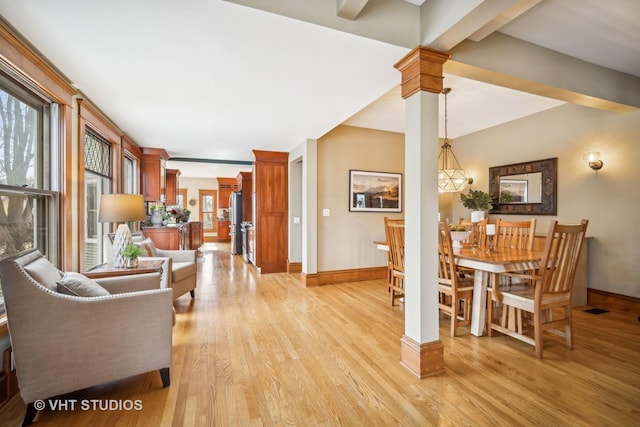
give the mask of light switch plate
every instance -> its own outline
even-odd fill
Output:
[[[324,217],[329,217],[330,215],[330,209],[323,209],[322,213]]]

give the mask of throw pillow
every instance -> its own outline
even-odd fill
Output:
[[[141,248],[147,252],[144,256],[151,257],[157,257],[157,251],[155,245],[151,239],[146,237],[143,241],[134,242],[135,245]]]
[[[57,289],[59,293],[76,296],[86,297],[103,296],[110,295],[110,293],[95,281],[79,273],[73,272],[67,272],[61,279],[57,281]]]

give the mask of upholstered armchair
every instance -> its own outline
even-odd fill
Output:
[[[61,273],[37,249],[0,261],[0,277],[5,298],[9,332],[21,396],[28,406],[23,425],[30,425],[37,412],[34,402],[89,387],[156,370],[160,371],[163,386],[168,386],[171,357],[173,315],[172,292],[168,289],[160,289],[160,275],[155,273],[91,280],[77,273]],[[78,294],[99,295],[84,297]]]
[[[195,290],[197,283],[197,273],[196,250],[165,250],[157,248],[151,239],[140,234],[136,234],[132,236],[133,243],[142,248],[147,254],[138,258],[141,260],[162,260],[161,288],[171,288],[174,300],[188,292],[193,299],[195,296]],[[110,239],[104,239],[104,252],[107,258],[107,261],[111,261],[112,247]]]
[[[140,260],[149,259],[163,259],[162,287],[171,288],[173,292],[173,298],[176,299],[189,291],[192,298],[195,298],[195,290],[197,283],[197,273],[196,250],[165,250],[157,248],[151,239],[140,236],[133,236],[133,243],[141,247],[147,252],[147,256],[138,257]]]

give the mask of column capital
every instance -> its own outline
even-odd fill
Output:
[[[401,95],[405,99],[417,92],[422,90],[434,93],[441,93],[443,86],[443,64],[449,59],[451,55],[434,49],[423,46],[417,46],[393,66],[401,72]]]

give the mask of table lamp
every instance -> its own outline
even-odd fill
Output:
[[[124,222],[119,224],[113,241],[113,265],[116,267],[125,267],[126,261],[123,253],[127,246],[132,243],[131,234],[130,230],[126,222],[135,221],[140,221],[146,219],[145,212],[143,195],[137,194],[101,194],[98,220],[101,222]]]

